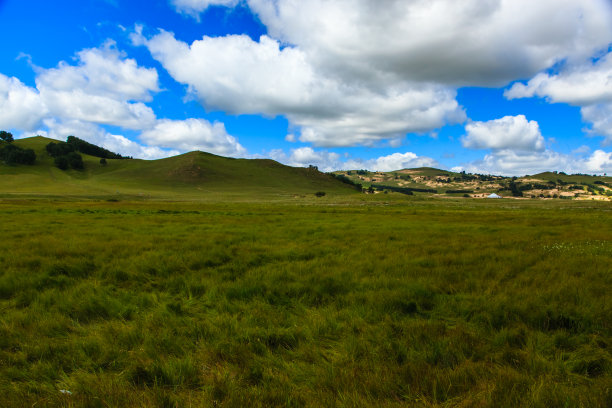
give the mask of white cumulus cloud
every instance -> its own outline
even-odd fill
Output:
[[[590,128],[587,131],[591,134],[604,136],[603,146],[612,144],[612,103],[607,104],[603,104],[589,105],[581,108],[581,112],[583,120],[590,124]]]
[[[302,141],[318,146],[371,145],[382,139],[399,139],[408,133],[426,133],[446,125],[465,121],[465,113],[456,100],[456,88],[465,85],[486,86],[503,85],[520,78],[530,77],[563,61],[580,61],[607,47],[612,40],[612,7],[608,0],[463,0],[406,1],[402,0],[312,0],[306,1],[284,0],[171,0],[180,12],[201,13],[212,5],[234,6],[245,3],[267,28],[267,34],[256,41],[246,36],[205,37],[190,44],[175,39],[171,33],[163,32],[147,40],[136,32],[133,43],[146,45],[152,54],[177,81],[187,85],[207,109],[217,109],[236,114],[284,115],[297,130],[296,135]]]
[[[183,120],[159,120],[152,129],[145,130],[140,137],[144,142],[152,145],[178,149],[184,151],[199,150],[225,156],[244,156],[246,153],[246,149],[238,143],[237,139],[227,133],[224,124],[219,122],[211,123],[204,119],[192,119]]]
[[[375,171],[385,171],[385,172],[409,168],[428,167],[440,167],[440,164],[435,160],[431,158],[423,156],[419,156],[412,152],[398,153],[367,160],[350,160],[345,163],[343,167],[346,169],[365,169]]]
[[[429,83],[397,83],[377,89],[358,83],[348,83],[320,72],[310,62],[307,54],[294,47],[282,47],[277,40],[263,35],[257,43],[244,34],[216,38],[206,37],[189,45],[176,39],[173,34],[163,31],[149,40],[137,34],[133,38],[135,43],[146,45],[152,54],[177,81],[187,85],[207,109],[216,109],[235,114],[263,114],[269,116],[285,115],[294,126],[300,128],[300,140],[319,146],[344,146],[358,144],[370,144],[382,139],[397,138],[411,132],[425,132],[449,123],[462,122],[465,118],[464,112],[455,99],[456,93],[453,89]]]
[[[580,63],[566,64],[557,74],[540,73],[526,83],[516,83],[504,92],[507,99],[538,97],[546,98],[550,103],[565,103],[580,107],[583,121],[589,125],[588,132],[593,135],[599,135],[604,137],[604,145],[612,144],[612,52],[610,52],[595,61],[587,60]]]
[[[142,102],[151,100],[151,92],[159,92],[157,71],[153,69],[139,67],[135,60],[127,58],[113,47],[113,43],[107,43],[102,48],[86,49],[77,53],[77,65],[70,65],[62,61],[57,68],[45,69],[37,68],[36,85],[42,101],[52,116],[101,124],[115,125],[126,128],[135,129],[151,126],[155,120],[155,113]]]
[[[10,77],[0,74],[0,129],[19,129],[30,130],[36,127],[47,113],[47,109],[36,90],[23,84],[20,80],[14,77]]]
[[[306,52],[316,63],[341,76],[351,76],[366,81],[390,81],[405,80],[432,81],[455,85],[480,85],[503,84],[518,78],[529,77],[563,59],[590,57],[594,52],[606,47],[612,37],[612,13],[610,3],[606,0],[462,0],[432,0],[426,1],[380,0],[248,0],[249,5],[267,27],[269,35],[290,44],[296,45]]]
[[[606,152],[602,150],[597,150],[589,157],[583,161],[584,163],[585,172],[592,173],[608,173],[612,172],[612,152]]]
[[[171,0],[171,3],[179,13],[183,13],[195,18],[197,20],[199,20],[199,15],[209,7],[212,6],[220,6],[233,7],[239,3],[239,0]]]
[[[36,88],[28,87],[15,78],[8,78],[0,73],[0,128],[22,130],[21,136],[42,135],[64,141],[68,135],[73,135],[123,155],[147,159],[161,158],[196,149],[227,156],[244,156],[246,151],[235,138],[227,133],[222,123],[211,123],[202,119],[173,120],[157,119],[152,109],[144,103],[152,100],[152,93],[159,92],[158,75],[156,69],[140,67],[135,61],[116,49],[113,42],[107,42],[101,48],[85,49],[76,54],[76,66],[61,61],[56,68],[45,69],[36,67]],[[122,135],[109,133],[101,125],[111,125],[142,132],[140,137],[147,145],[135,142]]]
[[[467,148],[478,149],[507,149],[530,150],[540,150],[544,149],[544,139],[541,134],[538,123],[532,120],[528,121],[524,115],[519,115],[515,116],[506,116],[502,118],[484,122],[473,122],[469,123],[465,126],[467,133],[462,139],[463,146]]]
[[[401,153],[394,153],[389,155],[371,159],[351,158],[343,160],[339,154],[325,150],[316,150],[310,147],[303,147],[295,149],[291,149],[289,156],[280,149],[269,152],[268,156],[273,159],[291,166],[301,167],[305,167],[309,165],[314,165],[323,171],[362,169],[374,171],[392,171],[406,168],[427,167],[435,167],[440,165],[434,159],[427,157],[417,155],[411,152]]]
[[[332,171],[341,167],[340,156],[336,153],[323,150],[317,151],[310,147],[302,147],[291,150],[289,155],[280,149],[276,149],[269,152],[267,156],[272,159],[287,165],[295,167],[304,167],[312,165],[317,166],[322,171]]]
[[[519,176],[555,170],[565,172],[569,174],[574,173],[600,174],[612,172],[612,153],[601,150],[594,151],[590,156],[584,157],[564,154],[550,150],[536,151],[525,151],[499,150],[486,155],[482,160],[478,160],[452,169],[457,172],[463,170],[474,173],[487,174],[495,174],[509,176]]]
[[[547,98],[552,103],[566,103],[578,106],[582,106],[608,102],[612,102],[612,53],[609,53],[593,63],[589,61],[579,64],[566,66],[561,72],[556,74],[540,73],[526,83],[516,83],[509,89],[503,94],[509,99],[531,97],[535,96]]]

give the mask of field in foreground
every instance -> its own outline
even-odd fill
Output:
[[[293,406],[384,406],[599,407],[612,405],[612,208],[606,203],[575,202],[557,203],[411,200],[386,203],[372,199],[338,206],[329,200],[315,203],[212,203],[0,201],[0,406],[176,407]]]

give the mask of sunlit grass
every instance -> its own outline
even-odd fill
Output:
[[[567,204],[448,202],[370,198],[341,204],[326,197],[298,203],[28,202],[0,201],[2,243],[0,252],[0,406],[114,406],[118,407],[249,406],[383,406],[600,407],[612,402],[612,306],[611,293],[612,237],[609,206],[601,203]]]

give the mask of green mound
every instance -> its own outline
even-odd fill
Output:
[[[106,165],[100,164],[100,158],[81,153],[85,168],[81,170],[60,170],[54,166],[53,159],[45,150],[47,144],[56,140],[37,136],[13,142],[19,147],[33,149],[36,153],[36,163],[31,166],[12,166],[0,165],[0,194],[61,195],[95,196],[124,194],[146,196],[187,198],[216,194],[259,196],[282,195],[304,195],[324,191],[328,194],[353,194],[355,190],[331,176],[312,168],[293,168],[268,159],[234,159],[197,151],[159,160],[121,159],[106,159]]]

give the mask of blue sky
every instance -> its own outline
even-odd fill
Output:
[[[526,0],[434,0],[430,1],[320,0],[73,0],[42,1],[0,0],[0,128],[22,138],[38,134],[59,139],[74,135],[123,154],[150,159],[197,150],[233,157],[269,157],[294,166],[318,165],[323,170],[358,168],[387,171],[409,167],[427,166],[484,173],[519,175],[549,170],[595,174],[612,173],[612,8],[608,0],[540,0],[535,5]]]

